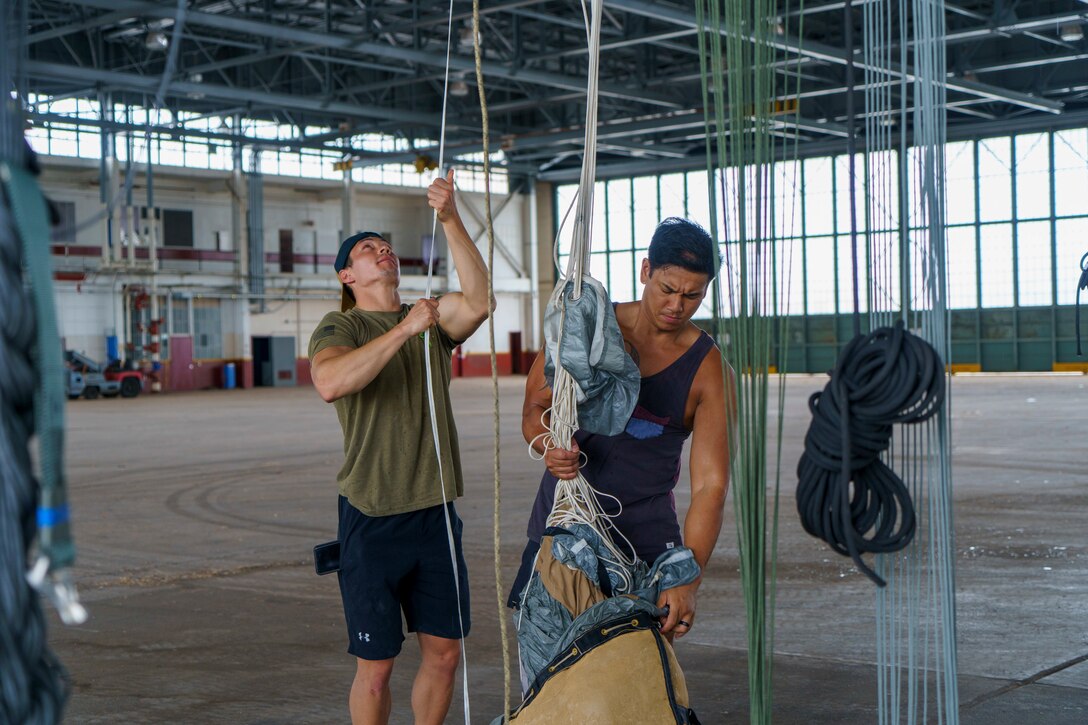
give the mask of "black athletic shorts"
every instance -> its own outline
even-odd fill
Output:
[[[461,543],[462,525],[452,502],[447,503],[456,552],[458,579],[454,579],[443,505],[391,516],[373,517],[363,514],[341,496],[339,500],[339,538],[341,545],[339,580],[349,638],[348,653],[366,660],[389,660],[399,654],[403,640],[402,615],[408,631],[457,640],[468,634],[470,626],[468,576]],[[458,609],[458,587],[460,592],[460,617]]]

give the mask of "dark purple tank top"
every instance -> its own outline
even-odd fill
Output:
[[[596,490],[616,497],[622,505],[622,512],[612,522],[630,542],[639,558],[650,563],[666,550],[682,543],[673,494],[680,472],[682,448],[690,432],[684,426],[684,415],[691,385],[699,366],[713,346],[712,338],[704,332],[678,359],[657,374],[642,378],[638,402],[624,431],[613,437],[577,431],[574,438],[589,460],[582,470],[583,476]],[[528,524],[528,538],[538,542],[553,504],[557,478],[545,470]],[[615,500],[599,496],[599,501],[606,513],[615,514],[618,507]]]

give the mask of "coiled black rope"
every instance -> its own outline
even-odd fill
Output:
[[[881,587],[886,584],[861,558],[862,553],[889,553],[907,547],[913,538],[916,522],[910,494],[900,477],[879,458],[888,447],[895,423],[919,423],[939,412],[945,397],[944,365],[931,344],[905,330],[901,320],[893,327],[883,327],[867,335],[858,335],[842,349],[825,390],[813,394],[808,403],[814,417],[805,438],[805,448],[798,465],[797,508],[805,531],[827,542],[839,555],[850,556],[859,569]]]
[[[1088,252],[1082,258],[1080,262],[1082,273],[1078,283],[1075,312],[1075,322],[1077,346],[1077,353],[1078,357],[1082,356],[1081,341],[1080,308],[1080,294],[1082,290],[1088,289]]]

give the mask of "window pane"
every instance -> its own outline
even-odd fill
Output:
[[[687,200],[688,218],[698,223],[709,230],[710,226],[710,206],[708,192],[707,175],[705,171],[695,171],[687,174]]]
[[[806,294],[808,314],[826,314],[835,312],[835,266],[833,237],[826,237],[812,237],[807,240],[806,249]]]
[[[835,179],[837,224],[837,228],[840,233],[848,233],[850,229],[850,211],[849,156],[844,155],[835,157],[836,172]],[[854,182],[855,194],[855,216],[856,224],[855,228],[859,231],[865,229],[865,209],[866,197],[864,191],[865,177],[866,173],[865,160],[863,154],[855,154]]]
[[[188,299],[178,296],[174,296],[171,304],[172,314],[172,334],[177,335],[190,335],[189,322]]]
[[[974,226],[951,228],[947,230],[948,250],[947,272],[948,280],[948,306],[952,309],[967,309],[976,308],[978,303],[977,293],[976,242]]]
[[[722,199],[718,217],[719,225],[719,236],[720,240],[736,241],[739,237],[739,226],[738,207],[739,203],[738,182],[738,175],[736,169],[732,168],[724,170],[719,170],[716,175],[716,192],[717,198]]]
[[[631,199],[631,184],[629,179],[607,182],[608,195],[606,212],[608,228],[608,234],[607,245],[602,241],[598,248],[612,250],[627,250],[632,248]]]
[[[776,261],[776,265],[778,276],[779,308],[780,314],[803,314],[803,270],[801,264],[801,255],[802,245],[801,240],[788,239],[777,242],[778,251]]]
[[[686,216],[685,205],[685,175],[681,173],[660,176],[660,217],[664,218],[672,216],[682,217]]]
[[[858,197],[859,215],[865,215],[867,202],[869,218],[867,224],[871,229],[882,230],[894,230],[898,229],[899,209],[898,186],[898,154],[892,150],[874,153],[870,158],[867,176],[869,187],[867,193],[859,186]],[[846,230],[840,226],[840,231]]]
[[[869,244],[871,255],[868,261],[864,255],[858,260],[862,265],[862,280],[867,272],[869,279],[869,286],[872,302],[872,309],[876,311],[898,310],[901,306],[900,297],[900,289],[901,283],[899,237],[898,232],[876,232],[871,234]],[[848,237],[840,248],[840,254],[849,254]],[[841,312],[852,311],[852,300],[849,307],[840,307]],[[863,310],[865,302],[865,286],[861,290]]]
[[[1049,134],[1018,135],[1015,139],[1016,160],[1017,217],[1023,219],[1048,217],[1050,213]]]
[[[946,144],[947,211],[946,216],[948,224],[974,223],[975,219],[975,195],[974,150],[972,142],[959,142]]]
[[[655,228],[660,219],[657,201],[657,177],[641,177],[633,180],[633,199],[635,224],[634,235],[635,246],[639,249],[646,249]]]
[[[1052,294],[1052,271],[1050,225],[1049,221],[1020,223],[1017,228],[1018,302],[1019,306],[1050,305]]]
[[[1057,304],[1074,304],[1076,300],[1077,283],[1081,274],[1080,260],[1088,250],[1088,219],[1081,218],[1077,219],[1058,220],[1056,227],[1057,236],[1056,246]],[[1084,300],[1084,293],[1082,293],[1082,303]]]
[[[979,221],[999,221],[1011,219],[1011,139],[1001,138],[980,140],[978,144],[979,190]]]
[[[193,358],[198,359],[215,359],[222,358],[222,339],[219,300],[193,300],[193,307],[194,341]]]
[[[605,223],[606,202],[605,191],[605,182],[599,181],[594,184],[594,195],[593,199],[591,235],[589,241],[591,250],[603,252],[607,250],[607,239]],[[603,282],[605,278],[598,278]]]
[[[618,302],[634,301],[634,257],[632,252],[614,252],[609,255],[609,268],[608,289],[611,300]]]
[[[801,193],[800,185],[801,179],[800,162],[780,162],[775,164],[774,188],[775,208],[775,233],[777,237],[796,237],[802,235],[801,218]]]
[[[827,158],[805,160],[804,167],[805,229],[807,234],[812,235],[829,234],[833,232],[833,220],[831,160]]]
[[[854,306],[853,256],[851,252],[850,239],[849,235],[842,235],[837,238],[837,254],[839,287],[838,312],[845,314],[854,312]],[[866,290],[868,283],[868,268],[865,235],[860,233],[856,238],[858,257],[858,312],[864,312],[868,310]]]
[[[559,269],[563,271],[566,267],[566,260],[570,250],[574,212],[573,206],[576,198],[578,185],[560,185],[556,190],[556,216],[559,262]]]
[[[590,276],[604,284],[608,282],[608,254],[604,252],[593,252],[590,256]]]
[[[1054,157],[1055,215],[1060,216],[1084,214],[1086,210],[1085,199],[1085,191],[1088,187],[1088,129],[1067,130],[1054,133]]]
[[[981,291],[982,295],[982,307],[1009,307],[1013,305],[1013,276],[1012,253],[1011,224],[990,224],[981,227],[981,241],[980,245],[982,281]]]

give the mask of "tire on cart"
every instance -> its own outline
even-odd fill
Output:
[[[87,386],[84,390],[82,394],[85,399],[89,400],[93,400],[99,397],[100,390],[98,386]]]
[[[122,397],[127,398],[133,398],[138,396],[141,391],[141,385],[140,380],[135,377],[126,377],[121,381],[120,392]]]

